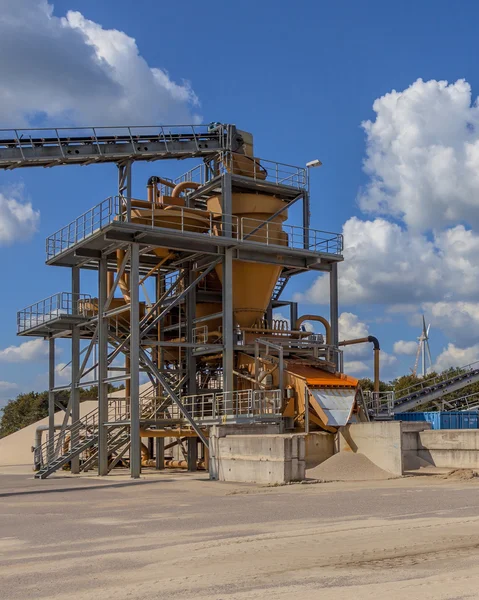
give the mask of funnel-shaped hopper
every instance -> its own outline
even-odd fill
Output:
[[[248,328],[259,324],[269,304],[282,267],[275,265],[234,260],[232,276],[233,280],[233,310],[236,323],[242,328]],[[287,217],[287,210],[271,220],[271,216],[284,206],[283,201],[273,196],[262,194],[234,193],[232,198],[233,234],[239,238],[257,244],[287,245],[287,235],[282,229],[282,223]],[[208,209],[219,215],[222,209],[220,196],[214,196],[208,200]],[[223,265],[218,265],[216,269],[219,278],[223,284]],[[222,222],[218,221],[218,231]]]
[[[267,308],[282,268],[281,266],[233,260],[233,310],[236,323],[242,328],[251,327],[260,322]],[[223,281],[223,269],[221,264],[215,268],[222,283]]]

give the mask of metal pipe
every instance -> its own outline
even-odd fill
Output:
[[[373,343],[374,349],[374,392],[379,392],[380,374],[380,346],[379,342],[377,338],[373,336],[367,336],[369,337],[355,339],[351,340],[345,340],[338,343],[338,346],[346,346],[355,344],[366,343]]]
[[[175,186],[172,192],[172,197],[176,197],[175,198],[179,197],[182,192],[187,189],[191,189],[195,190],[201,187],[201,184],[195,182],[191,182],[185,181]]]
[[[319,315],[312,315],[308,314],[302,316],[296,320],[295,329],[298,330],[303,322],[308,320],[309,321],[316,321],[320,322],[324,325],[325,329],[326,337],[326,344],[329,345],[331,344],[331,327],[329,321],[325,318]]]

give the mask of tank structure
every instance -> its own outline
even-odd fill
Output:
[[[0,132],[0,169],[75,164],[117,163],[119,190],[46,239],[47,264],[71,270],[71,289],[34,304],[18,312],[18,335],[43,337],[49,344],[49,425],[45,440],[35,446],[36,477],[43,478],[68,465],[73,473],[95,469],[104,476],[117,466],[128,466],[132,477],[140,476],[142,466],[208,468],[209,432],[214,425],[232,425],[261,434],[265,425],[275,425],[280,432],[306,432],[316,429],[332,432],[351,421],[367,419],[357,380],[344,374],[338,331],[338,264],[342,259],[343,236],[310,227],[309,170],[255,157],[252,135],[233,126],[216,123],[204,126],[161,127]],[[329,273],[329,316],[298,315],[297,304],[282,297],[290,277],[310,271]],[[174,181],[156,165],[141,199],[132,197],[132,165],[138,161],[162,161],[196,157],[198,165]],[[55,342],[59,337],[71,340],[71,382],[67,387],[55,385]],[[98,385],[98,405],[87,414],[80,414],[80,387]],[[70,394],[61,425],[55,424],[56,394],[67,388]],[[97,274],[97,289],[81,290],[80,272],[89,270]],[[296,203],[302,207],[302,225],[288,225],[288,211]],[[325,335],[310,333],[303,324],[309,320],[321,321]],[[109,393],[109,384],[125,384],[125,392]],[[289,320],[274,319],[273,310],[288,311]]]

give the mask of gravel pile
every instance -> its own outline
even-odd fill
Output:
[[[376,465],[363,454],[343,451],[336,454],[319,465],[306,471],[307,478],[315,479],[325,481],[353,481],[384,480],[393,478],[396,476],[382,469]]]

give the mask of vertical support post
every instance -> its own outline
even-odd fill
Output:
[[[290,302],[290,326],[291,330],[295,330],[296,322],[298,318],[298,303],[296,302]]]
[[[54,402],[55,394],[53,390],[55,386],[55,339],[52,337],[49,338],[49,381],[48,404],[48,408],[49,420],[48,418],[49,430],[48,463],[52,460],[54,455],[54,444],[55,422],[55,404]]]
[[[303,245],[304,249],[309,249],[309,240],[310,218],[310,206],[309,191],[303,191]]]
[[[271,302],[270,302],[267,308],[266,313],[266,319],[267,323],[266,324],[266,328],[273,328],[273,310]]]
[[[98,476],[104,476],[108,474],[108,392],[106,380],[108,373],[108,337],[107,318],[104,317],[105,307],[107,296],[107,262],[106,257],[102,257],[99,261],[98,302],[98,389],[99,411],[98,423],[99,429],[98,454]]]
[[[233,249],[226,247],[223,262],[223,280],[222,285],[223,303],[222,307],[223,315],[223,391],[232,391],[234,388],[234,377],[233,373],[234,363],[234,338],[233,299]],[[232,238],[232,182],[230,173],[225,173],[222,177],[223,227],[224,236]]]
[[[140,477],[141,471],[141,461],[140,414],[140,407],[139,390],[140,386],[139,375],[139,351],[140,339],[139,316],[139,245],[134,242],[131,246],[130,273],[130,295],[131,299],[130,320],[130,386],[131,390],[130,411],[130,473],[132,478],[136,478]]]
[[[310,429],[309,426],[309,393],[306,387],[304,390],[304,396],[305,414],[304,423],[305,429],[305,433],[308,434]]]
[[[72,330],[71,343],[71,423],[73,424],[80,419],[80,401],[79,378],[80,356],[80,332],[78,326],[74,326]],[[78,314],[78,305],[80,289],[80,268],[75,266],[72,270],[72,315]],[[75,456],[71,462],[71,474],[79,474],[79,456]],[[72,448],[77,445],[79,440],[78,431],[72,433],[70,442]]]
[[[331,263],[330,280],[330,313],[331,335],[331,344],[337,348],[339,340],[339,332],[338,328],[339,314],[338,289],[338,267],[337,263]],[[336,365],[339,369],[338,359],[336,354]]]
[[[187,440],[187,465],[188,471],[192,472],[197,471],[198,449],[198,437],[189,437]]]
[[[131,219],[131,194],[132,190],[131,183],[131,160],[126,162],[117,164],[118,168],[118,194],[120,201],[120,205],[122,200],[126,200],[126,205],[127,221],[129,222]]]
[[[165,468],[164,459],[165,458],[164,451],[164,438],[155,438],[155,446],[156,444],[155,453],[155,470],[162,470]]]
[[[185,300],[186,304],[186,336],[187,342],[192,343],[194,342],[193,330],[195,326],[194,321],[196,314],[196,287],[192,287],[188,293]],[[188,384],[188,395],[194,395],[197,393],[196,386],[196,358],[193,354],[193,348],[190,347],[186,349]],[[191,264],[188,265],[187,284],[190,285],[194,281],[195,275],[191,268]]]
[[[254,359],[254,369],[255,373],[254,373],[256,385],[255,386],[256,389],[259,389],[259,372],[260,368],[259,357],[260,352],[259,351],[259,343],[256,339],[255,341],[254,348],[255,352]]]

